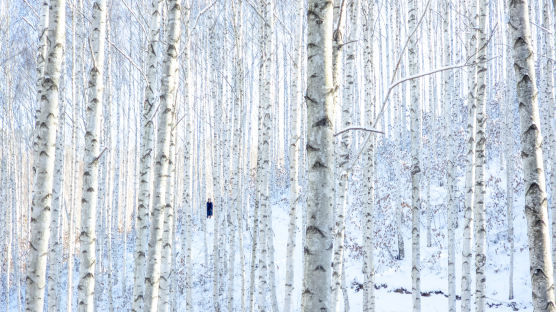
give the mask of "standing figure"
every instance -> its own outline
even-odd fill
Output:
[[[208,197],[207,205],[206,203],[207,214],[207,218],[210,219],[212,217],[213,213],[213,204],[210,197],[209,199]]]

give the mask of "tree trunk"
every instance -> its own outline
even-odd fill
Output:
[[[462,301],[461,308],[462,312],[471,312],[471,268],[473,256],[472,249],[474,222],[474,205],[475,183],[475,151],[476,113],[475,90],[477,71],[474,66],[468,72],[468,90],[467,103],[468,115],[467,134],[468,132],[467,146],[465,188],[465,201],[464,222],[462,254],[462,279],[461,283],[462,295]],[[476,51],[476,42],[477,40],[475,31],[469,31],[467,36],[467,50],[470,58]],[[474,18],[476,7],[476,0],[469,0],[470,11],[467,15],[471,25],[475,25]]]
[[[139,192],[136,226],[137,230],[137,236],[135,250],[133,300],[132,311],[135,312],[143,311],[144,303],[144,287],[146,259],[146,253],[148,230],[148,224],[149,214],[151,210],[152,172],[152,156],[154,133],[154,115],[156,104],[157,71],[158,63],[160,24],[161,16],[160,11],[162,0],[153,0],[149,3],[151,12],[149,30],[149,41],[147,49],[147,81],[145,89],[145,98],[142,109],[141,118],[140,175]]]
[[[297,5],[295,18],[296,26],[296,40],[293,54],[295,58],[292,62],[295,75],[292,79],[290,107],[289,167],[290,173],[289,203],[290,207],[289,214],[288,237],[286,267],[285,291],[283,312],[290,312],[291,308],[292,294],[294,290],[294,265],[293,256],[296,245],[297,221],[297,207],[300,201],[299,170],[301,118],[302,92],[302,56],[304,9],[304,1],[298,0]]]
[[[307,165],[308,187],[306,241],[304,247],[304,254],[305,260],[302,298],[304,311],[330,311],[330,295],[332,243],[334,191],[334,151],[333,147],[334,117],[333,103],[332,50],[333,13],[332,0],[309,0],[307,13],[308,23],[307,88],[306,98],[307,110]]]
[[[86,109],[85,142],[85,151],[82,200],[81,229],[79,237],[81,249],[80,275],[78,289],[78,311],[94,311],[94,296],[96,253],[96,227],[98,192],[98,168],[99,158],[103,156],[100,152],[100,128],[103,96],[104,48],[106,29],[106,0],[100,0],[93,3],[92,30],[91,45],[93,50],[92,55],[92,67],[89,72],[88,93],[89,102]]]
[[[420,188],[421,169],[420,166],[420,145],[421,127],[420,123],[421,115],[420,102],[419,81],[415,79],[410,81],[410,119],[411,141],[411,169],[412,203],[411,207],[412,215],[412,290],[413,312],[421,312],[421,289],[420,272],[421,268],[420,261],[420,215],[421,211]],[[417,33],[410,37],[408,46],[409,56],[409,75],[414,75],[418,73],[419,69],[418,60]],[[409,24],[408,29],[412,31],[416,29],[417,25],[417,4],[416,0],[410,0],[408,4]]]
[[[374,273],[373,250],[373,216],[375,191],[374,187],[375,155],[374,147],[376,142],[373,136],[365,151],[364,165],[364,188],[366,191],[363,201],[364,205],[362,212],[364,217],[363,224],[364,229],[362,234],[364,243],[363,250],[364,255],[363,270],[364,277],[363,296],[363,311],[375,311],[374,288]],[[373,58],[374,46],[372,42],[373,38],[375,18],[374,15],[374,1],[365,1],[362,5],[363,24],[362,29],[364,44],[363,58],[364,66],[365,90],[365,106],[364,104],[366,123],[372,129],[375,116],[375,92],[376,84],[374,76],[375,74]]]
[[[486,84],[487,80],[486,47],[487,42],[486,31],[486,18],[487,8],[485,0],[479,0],[475,20],[477,24],[477,34],[478,38],[476,47],[477,59],[477,78],[475,86],[476,116],[477,123],[475,152],[476,154],[474,206],[475,246],[475,273],[476,279],[475,306],[476,312],[481,312],[485,310],[486,288],[486,221],[484,197],[486,192],[485,173],[486,160],[485,156],[486,136]]]
[[[147,270],[145,278],[145,311],[157,311],[159,292],[162,243],[163,229],[166,210],[169,200],[166,196],[166,189],[168,182],[170,155],[170,135],[173,125],[173,110],[178,84],[178,55],[180,39],[180,28],[181,6],[177,0],[168,0],[168,21],[165,40],[166,42],[162,73],[160,99],[158,114],[157,145],[155,160],[152,221],[151,226],[151,234],[148,246]]]
[[[64,193],[64,165],[65,133],[64,129],[65,111],[63,99],[59,108],[59,119],[60,123],[57,130],[56,139],[55,166],[53,192],[52,211],[49,258],[50,257],[48,284],[48,311],[59,311],[60,301],[60,276],[61,266],[60,259],[62,259],[62,247],[61,240],[63,236],[58,234],[60,230],[61,224],[60,212],[62,205]],[[61,88],[62,92],[65,89]]]
[[[34,175],[31,214],[31,225],[32,231],[30,241],[30,254],[28,258],[26,284],[26,311],[39,311],[43,309],[45,291],[47,255],[50,232],[52,195],[54,169],[56,134],[58,123],[59,86],[65,39],[65,1],[61,0],[51,1],[49,14],[48,43],[48,53],[44,75],[41,75],[41,85],[43,93],[40,98],[40,111],[36,117],[36,125],[34,142],[35,160],[33,171]]]
[[[525,213],[527,218],[531,282],[532,286],[533,307],[535,312],[546,311],[556,311],[554,290],[552,257],[550,252],[547,207],[547,199],[544,174],[539,112],[537,101],[537,91],[535,75],[534,56],[532,47],[529,17],[529,12],[526,0],[516,0],[509,3],[509,27],[512,34],[512,40],[510,44],[513,48],[514,66],[519,107],[523,169],[524,175],[525,203]]]
[[[334,234],[334,246],[332,268],[332,272],[331,307],[332,311],[338,311],[341,292],[341,283],[343,274],[345,223],[345,218],[347,202],[348,176],[346,167],[349,162],[349,149],[351,134],[347,132],[341,136],[339,144],[335,144],[335,161],[336,171],[335,188],[336,192],[335,196],[334,223],[335,221]],[[341,78],[343,78],[343,70],[342,66],[343,56],[344,34],[346,22],[346,1],[335,0],[334,11],[335,27],[333,35],[333,65],[334,95],[334,108],[341,108],[341,123],[342,127],[347,128],[351,126],[351,122],[350,109],[353,102],[353,92],[351,88],[353,85],[353,66],[354,58],[353,45],[351,45],[351,54],[345,59],[349,61],[351,82],[346,82],[344,95],[345,99],[340,96],[340,88],[342,87]],[[350,2],[350,10],[354,12],[354,7],[355,3]]]

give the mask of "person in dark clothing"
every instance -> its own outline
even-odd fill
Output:
[[[213,213],[213,204],[210,197],[209,199],[208,197],[208,200],[206,204],[207,210],[207,218],[210,219],[212,217]]]

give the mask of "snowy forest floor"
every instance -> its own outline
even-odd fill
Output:
[[[488,171],[490,184],[487,188],[487,239],[488,243],[487,266],[487,311],[532,311],[525,215],[522,209],[522,199],[516,200],[514,216],[515,230],[515,251],[514,300],[508,300],[509,254],[507,239],[505,230],[505,216],[499,213],[505,208],[499,194],[505,188],[504,181],[496,178],[500,171],[496,166]],[[411,311],[412,302],[411,291],[411,257],[410,225],[407,221],[402,230],[405,242],[405,259],[396,261],[397,246],[389,219],[380,217],[381,212],[377,211],[375,218],[375,285],[376,311],[383,312]],[[432,218],[432,247],[426,247],[426,213],[421,217],[422,310],[427,312],[446,311],[448,303],[447,288],[446,212],[442,211],[445,194],[444,187],[431,186],[431,207],[438,209]],[[115,311],[125,311],[131,304],[133,277],[133,240],[128,240],[124,257],[121,235],[114,239],[114,265],[110,271],[107,266],[107,259],[102,259],[104,270],[97,279],[98,311],[109,311],[108,274],[111,271],[114,280],[113,301]],[[193,237],[193,294],[195,311],[211,311],[213,296],[212,285],[214,219],[207,220],[207,235],[208,267],[205,260],[204,234],[202,230],[200,219],[196,216]],[[360,214],[355,204],[351,202],[346,223],[347,232],[345,257],[346,279],[351,311],[361,311],[363,293],[360,289],[362,281],[361,226]],[[280,307],[283,303],[285,278],[288,213],[287,188],[274,193],[271,198],[275,253],[277,294]],[[296,251],[294,255],[295,275],[293,306],[299,308],[301,298],[300,291],[302,279],[301,235],[298,231]],[[460,220],[456,233],[456,265],[458,312],[460,307],[461,259],[461,246],[462,228]],[[176,311],[185,311],[185,295],[180,293],[179,287],[184,284],[185,265],[176,262],[177,296]],[[239,252],[236,251],[234,293],[235,311],[240,311],[241,281],[241,270],[239,266]],[[245,231],[246,287],[249,285],[249,266],[251,246],[250,235]],[[18,311],[18,298],[16,284],[10,288],[10,302],[8,311]],[[62,307],[66,305],[67,267],[62,274],[60,289],[62,296]],[[77,286],[79,263],[76,255],[74,265],[73,284]],[[5,306],[6,290],[1,290],[0,305]],[[20,305],[24,297],[24,285],[22,281],[21,288]],[[222,279],[227,280],[227,271],[223,271]],[[2,285],[5,285],[5,274],[2,274]],[[125,292],[121,282],[125,281]],[[75,302],[77,293],[72,296]],[[298,218],[299,227],[302,221]],[[404,214],[410,214],[407,209]]]

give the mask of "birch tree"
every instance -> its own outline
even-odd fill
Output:
[[[290,181],[289,196],[289,203],[290,207],[289,214],[288,237],[286,267],[285,294],[283,310],[286,312],[291,312],[291,304],[293,289],[294,269],[293,256],[296,245],[297,219],[297,208],[300,202],[299,169],[301,130],[302,80],[302,56],[304,9],[304,1],[298,0],[295,10],[296,34],[296,42],[294,42],[294,50],[293,54],[295,58],[292,63],[295,75],[292,79],[290,109],[289,158]]]
[[[145,306],[144,311],[156,311],[158,306],[161,263],[162,242],[163,228],[167,205],[169,200],[166,196],[166,189],[168,182],[170,156],[170,135],[173,125],[173,105],[176,96],[178,79],[178,57],[180,38],[180,30],[181,4],[176,0],[168,0],[168,24],[165,37],[164,59],[162,69],[161,87],[159,101],[157,139],[154,174],[153,207],[151,229],[151,233],[148,246],[147,271],[145,277]]]
[[[467,133],[468,137],[467,142],[467,146],[465,186],[465,199],[464,222],[462,253],[462,278],[461,283],[462,295],[461,312],[467,312],[471,311],[471,276],[472,254],[472,247],[474,223],[474,207],[475,185],[475,147],[476,125],[476,113],[475,90],[477,72],[474,66],[468,72],[467,83],[468,87],[467,102],[468,116]],[[469,31],[467,35],[466,42],[467,50],[470,55],[468,57],[472,56],[476,51],[477,36],[475,31]],[[469,0],[468,7],[470,8],[467,14],[472,30],[475,26],[474,16],[476,9],[476,0]]]
[[[333,253],[332,272],[331,309],[337,312],[340,294],[343,271],[345,226],[345,217],[347,201],[346,192],[347,194],[348,175],[345,168],[349,160],[349,145],[350,133],[345,133],[340,137],[341,142],[335,144],[335,164],[336,168],[335,191],[334,220],[335,224],[334,237],[334,249]],[[341,123],[343,127],[348,128],[351,124],[349,110],[352,103],[345,101],[341,98],[340,89],[343,85],[340,80],[343,75],[343,51],[346,20],[346,1],[335,0],[334,11],[335,23],[333,35],[333,62],[334,102],[334,110],[341,108]],[[349,5],[353,8],[353,2]]]
[[[528,4],[527,0],[517,0],[509,2],[509,29],[513,35],[510,44],[513,48],[514,69],[516,82],[517,98],[519,104],[521,148],[523,166],[525,197],[524,208],[527,221],[527,232],[529,247],[530,270],[532,289],[533,307],[535,312],[546,311],[556,311],[554,289],[552,256],[550,252],[547,207],[547,199],[543,163],[542,144],[535,72]]]
[[[332,238],[331,234],[333,227],[332,216],[334,200],[334,151],[333,147],[334,115],[333,104],[332,49],[333,11],[331,0],[309,0],[307,12],[308,25],[307,86],[306,102],[307,106],[307,152],[308,184],[306,241],[304,247],[304,255],[305,259],[302,298],[303,311],[330,310],[330,286],[331,278],[330,269]]]
[[[375,139],[373,135],[364,152],[364,186],[365,192],[363,213],[364,217],[364,229],[362,234],[364,243],[364,253],[363,272],[364,276],[363,297],[363,310],[368,311],[374,311],[375,307],[374,290],[373,234],[373,218],[375,187],[374,182],[375,174]],[[373,58],[374,49],[373,38],[375,18],[374,13],[374,1],[364,1],[361,6],[363,19],[362,30],[364,50],[363,53],[365,88],[364,92],[365,96],[365,119],[368,126],[372,129],[375,116],[375,89],[376,85],[374,76],[375,72]]]
[[[476,47],[477,59],[475,90],[476,112],[476,142],[475,151],[476,155],[475,172],[474,215],[475,237],[475,274],[476,278],[475,309],[477,312],[481,312],[485,310],[486,288],[486,226],[485,205],[484,201],[486,191],[485,178],[485,173],[486,159],[485,155],[486,131],[486,84],[487,80],[486,47],[487,42],[486,31],[486,22],[487,6],[485,0],[479,0],[475,20],[477,24],[477,36],[478,38]]]
[[[420,178],[421,174],[420,161],[420,145],[421,127],[420,123],[421,113],[420,104],[419,81],[415,79],[410,81],[410,120],[411,142],[411,172],[412,203],[411,207],[412,215],[412,289],[413,311],[417,312],[421,311],[420,250],[420,213],[421,208],[420,193]],[[419,70],[417,55],[418,51],[416,36],[410,36],[408,48],[409,56],[409,75],[416,75]],[[411,0],[408,2],[409,26],[410,31],[415,31],[417,26],[417,0]]]
[[[132,311],[137,312],[143,310],[144,300],[144,286],[146,255],[146,251],[148,228],[148,220],[151,204],[151,199],[152,181],[151,177],[152,167],[152,157],[154,130],[154,115],[156,100],[157,72],[159,47],[160,25],[161,16],[160,11],[162,0],[154,0],[150,2],[151,17],[150,15],[149,43],[147,49],[147,81],[141,119],[140,175],[139,194],[137,212],[137,238],[136,242],[134,275],[133,302]]]
[[[94,296],[96,253],[96,227],[98,192],[98,166],[100,155],[100,127],[103,97],[104,47],[106,31],[106,0],[100,0],[93,3],[91,43],[92,66],[89,72],[88,93],[88,101],[86,109],[85,142],[85,153],[83,181],[81,229],[79,237],[81,249],[81,258],[78,291],[78,311],[94,311]]]
[[[31,226],[32,230],[29,244],[30,252],[27,268],[25,301],[27,311],[39,311],[43,309],[46,281],[46,269],[51,218],[52,193],[54,169],[56,134],[58,123],[58,109],[61,68],[65,39],[65,0],[55,0],[50,3],[47,43],[47,58],[39,90],[43,89],[39,104],[40,108],[36,117],[36,125],[33,150],[35,161],[33,168],[33,176],[34,174],[31,212]]]

